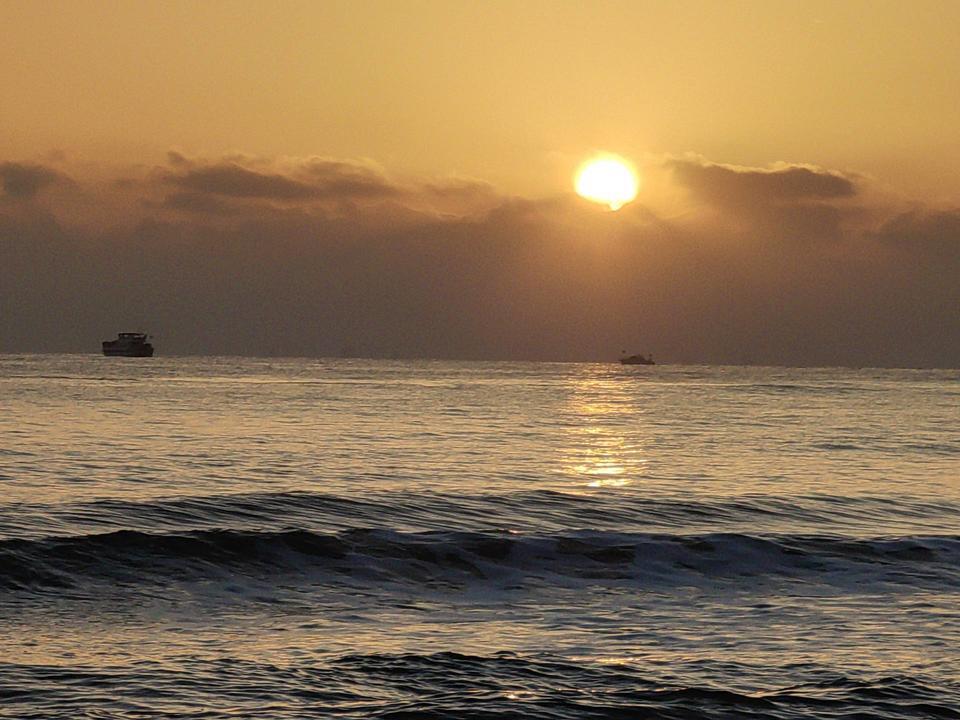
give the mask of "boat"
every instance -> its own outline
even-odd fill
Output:
[[[656,365],[651,355],[644,356],[640,354],[635,354],[628,356],[624,356],[620,358],[619,363],[626,365]]]
[[[102,341],[102,351],[105,356],[132,357],[152,357],[154,353],[154,346],[147,341],[148,337],[145,333],[123,332],[118,334],[117,340]]]

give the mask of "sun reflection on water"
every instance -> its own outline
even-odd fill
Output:
[[[575,478],[576,484],[592,488],[613,488],[630,486],[638,479],[647,460],[642,445],[638,440],[638,435],[642,435],[642,428],[637,428],[637,422],[642,420],[643,409],[637,407],[633,398],[616,378],[599,377],[595,368],[584,368],[585,375],[574,380],[566,410],[577,421],[571,424],[569,443],[564,459],[564,473]]]

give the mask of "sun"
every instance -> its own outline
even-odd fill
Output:
[[[589,200],[608,205],[611,210],[616,211],[636,197],[639,185],[638,177],[632,166],[625,160],[615,155],[604,155],[587,161],[579,169],[575,178],[575,189],[579,195]]]

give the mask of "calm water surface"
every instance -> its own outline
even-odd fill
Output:
[[[960,371],[863,370],[209,358],[122,359],[93,356],[0,356],[0,716],[16,718],[871,718],[960,718]]]

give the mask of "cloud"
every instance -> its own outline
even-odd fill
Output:
[[[401,196],[402,192],[381,174],[361,164],[315,158],[311,158],[271,169],[249,166],[262,164],[250,159],[224,160],[212,163],[199,163],[175,151],[168,154],[172,170],[162,174],[164,182],[196,196],[205,195],[292,203],[381,199]]]
[[[769,169],[741,167],[711,163],[700,159],[677,159],[669,162],[678,183],[703,200],[722,205],[747,205],[812,201],[838,200],[852,197],[857,194],[857,187],[852,179],[842,174],[807,165],[782,165]]]
[[[158,333],[160,352],[269,355],[363,355],[421,357],[605,360],[625,348],[675,362],[960,366],[960,209],[883,206],[848,175],[806,166],[779,169],[733,168],[698,160],[671,161],[672,172],[649,182],[668,183],[683,206],[662,206],[644,198],[614,214],[571,195],[529,199],[506,195],[484,182],[468,179],[405,178],[400,182],[369,161],[324,158],[191,158],[180,154],[161,169],[128,171],[126,183],[86,181],[82,193],[0,208],[0,351],[96,351],[99,341],[130,325]],[[92,223],[76,213],[81,195],[92,208],[110,207],[111,224]]]
[[[301,173],[327,197],[342,197],[356,198],[373,197],[377,198],[398,196],[402,193],[401,189],[389,181],[383,173],[372,167],[363,164],[319,158],[311,158],[302,165]]]
[[[921,257],[940,257],[960,258],[960,209],[941,210],[913,209],[890,218],[878,229],[875,235],[878,240],[887,245],[908,249]]]
[[[172,210],[192,213],[217,214],[225,215],[237,211],[236,206],[225,200],[207,193],[185,191],[167,194],[159,205],[147,202],[147,206],[162,207]]]
[[[425,182],[419,185],[419,190],[429,196],[444,199],[470,200],[480,198],[487,199],[499,197],[492,185],[486,182],[470,178],[461,178],[453,177],[440,182],[436,181]]]
[[[67,178],[57,171],[47,167],[40,165],[11,162],[0,163],[0,181],[7,196],[13,198],[31,198],[47,187],[59,182],[70,182]]]
[[[281,175],[255,172],[234,164],[223,164],[214,166],[188,169],[185,173],[168,175],[167,181],[171,184],[194,193],[220,195],[231,197],[285,200],[299,200],[315,198],[319,196],[317,188]]]
[[[458,177],[394,180],[377,164],[366,160],[346,160],[316,156],[303,158],[266,158],[236,154],[213,160],[189,157],[173,150],[168,155],[168,165],[141,176],[139,180],[127,179],[125,184],[139,186],[143,194],[142,207],[217,217],[222,221],[285,210],[313,213],[342,213],[347,206],[363,206],[368,217],[371,212],[387,213],[399,222],[418,222],[417,216],[424,214],[439,217],[484,214],[506,200],[488,183],[471,178]]]
[[[167,154],[168,163],[173,167],[182,168],[188,168],[194,164],[186,155],[174,150],[170,150]]]

